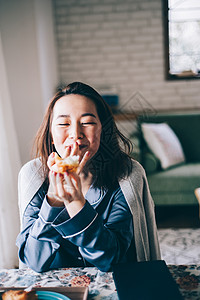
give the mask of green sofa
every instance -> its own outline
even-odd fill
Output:
[[[200,187],[200,112],[189,112],[187,113],[158,113],[146,115],[140,115],[137,120],[138,124],[139,152],[140,151],[139,159],[146,171],[150,189],[153,198],[156,205],[189,205],[198,204],[194,192],[195,188]],[[168,169],[162,171],[159,161],[149,149],[144,139],[141,128],[141,122],[150,123],[160,123],[165,122],[171,127],[179,139],[182,146],[186,158],[186,162],[182,164],[174,166]]]

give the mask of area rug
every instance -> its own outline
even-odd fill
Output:
[[[184,264],[190,265],[193,264],[200,264],[200,228],[194,229],[170,229],[159,229],[158,232],[159,239],[161,251],[161,255],[162,259],[166,261],[167,264],[177,264],[175,265]]]

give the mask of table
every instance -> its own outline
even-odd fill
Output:
[[[118,299],[114,283],[111,272],[102,272],[95,268],[88,267],[86,268],[65,268],[41,273],[37,273],[30,269],[0,269],[0,290],[4,287],[27,287],[31,285],[35,287],[42,287],[74,286],[89,286],[89,299],[98,300],[103,299],[116,300]],[[184,299],[200,300],[200,265],[167,265],[173,277],[178,284]]]

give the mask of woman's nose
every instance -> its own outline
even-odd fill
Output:
[[[83,137],[83,133],[80,126],[78,125],[73,125],[75,126],[71,126],[69,134],[69,138],[70,138],[76,141],[77,139],[81,139]]]

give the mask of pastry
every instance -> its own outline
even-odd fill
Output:
[[[2,300],[34,300],[38,299],[38,298],[34,291],[27,292],[23,290],[9,290],[5,292],[2,296]]]
[[[55,161],[58,171],[58,173],[71,172],[76,172],[77,169],[79,165],[79,156],[77,155],[71,156],[67,156],[69,157],[62,159],[64,158],[59,157],[57,153],[55,153]]]

